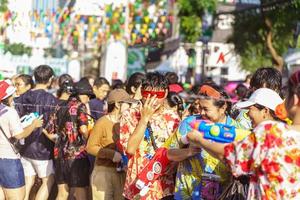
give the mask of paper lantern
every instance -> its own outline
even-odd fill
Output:
[[[147,29],[141,29],[141,31],[140,31],[142,35],[146,35],[145,34],[147,31]]]
[[[156,34],[159,34],[160,33],[160,29],[156,28],[155,31]]]
[[[132,33],[131,35],[131,39],[134,40],[136,40],[137,36],[135,33]]]
[[[141,29],[141,24],[136,24],[135,27],[138,31]]]
[[[115,18],[119,18],[120,17],[120,13],[116,12],[113,14],[114,19]]]
[[[151,29],[155,29],[156,25],[156,24],[152,22],[150,25]]]
[[[124,24],[125,22],[125,16],[124,18],[123,16],[119,18],[119,20],[120,24]]]
[[[159,29],[162,29],[163,28],[163,24],[162,23],[158,23],[157,25]]]
[[[150,21],[150,18],[147,16],[144,17],[144,21],[147,25]]]
[[[164,34],[167,34],[168,30],[165,28],[163,28],[162,31]]]

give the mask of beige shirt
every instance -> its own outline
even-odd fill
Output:
[[[116,167],[117,167],[117,164],[112,162],[113,157],[115,152],[117,148],[116,143],[119,139],[119,123],[114,123],[108,119],[106,115],[97,120],[97,121],[92,131],[87,144],[87,152],[95,156],[96,156],[95,164],[99,166]]]

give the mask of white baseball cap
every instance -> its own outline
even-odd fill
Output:
[[[248,100],[243,102],[238,102],[235,106],[238,108],[246,108],[256,104],[263,106],[272,110],[275,111],[277,105],[283,103],[283,99],[279,96],[279,94],[275,92],[275,91],[268,88],[262,88],[255,90]]]

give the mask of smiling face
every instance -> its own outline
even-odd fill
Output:
[[[220,108],[214,105],[214,100],[210,99],[208,99],[202,98],[204,99],[200,99],[199,104],[200,102],[201,111],[201,115],[203,119],[209,120],[216,123],[217,122],[224,122],[224,118],[226,121],[226,114],[225,116],[226,106],[224,106]]]
[[[249,109],[248,114],[249,117],[252,123],[252,126],[255,127],[260,123],[263,121],[264,121],[265,109],[263,109],[261,110],[254,105],[247,108]]]

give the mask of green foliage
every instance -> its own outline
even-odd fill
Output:
[[[27,47],[23,44],[19,43],[13,43],[11,44],[5,44],[4,49],[4,53],[9,52],[13,55],[20,55],[27,54],[29,57],[31,54],[32,49],[31,47]]]
[[[9,0],[0,0],[0,13],[3,12],[7,11],[8,9],[7,5],[8,1]]]
[[[242,67],[249,71],[254,71],[258,68],[264,66],[271,66],[273,60],[268,48],[266,38],[268,30],[269,30],[265,23],[264,19],[268,18],[272,22],[272,26],[271,30],[272,34],[272,43],[274,48],[280,56],[284,55],[290,47],[292,47],[294,42],[293,35],[297,22],[300,22],[300,0],[294,0],[292,3],[281,5],[266,9],[262,12],[258,9],[256,10],[246,11],[242,13],[235,14],[235,21],[233,25],[234,33],[228,41],[234,43],[236,51],[241,57]],[[266,0],[263,2],[275,2],[270,0]]]
[[[205,10],[209,10],[208,11],[213,13],[215,10],[217,2],[216,0],[178,0],[179,9],[179,13],[178,15],[180,18],[180,29],[181,35],[183,35],[185,41],[194,43],[195,42],[199,39],[202,33],[201,27],[201,18],[203,15]]]

